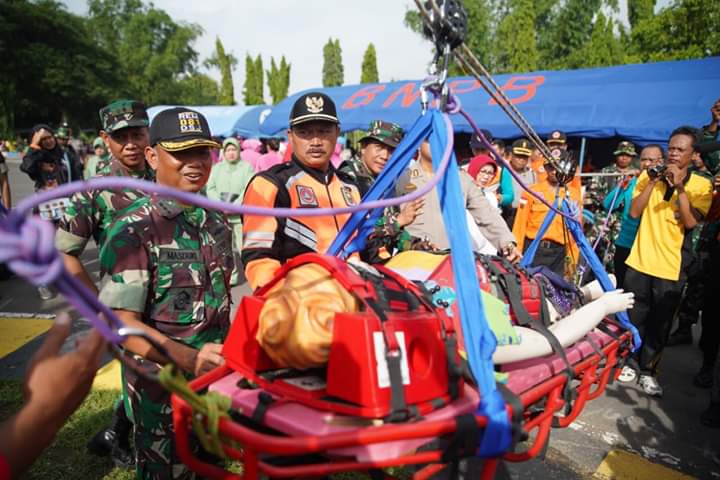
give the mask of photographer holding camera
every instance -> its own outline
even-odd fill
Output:
[[[678,306],[685,277],[684,269],[692,258],[690,232],[708,212],[712,201],[712,181],[688,170],[694,156],[698,155],[698,131],[691,127],[680,127],[670,134],[667,164],[651,168],[641,174],[635,187],[630,214],[633,218],[641,218],[637,235],[626,263],[628,268],[625,280],[625,289],[635,293],[636,303],[631,313],[631,319],[640,331],[644,345],[636,355],[640,375],[639,382],[645,393],[652,396],[662,396],[663,391],[657,380],[658,367],[663,350],[668,338],[674,312]]]

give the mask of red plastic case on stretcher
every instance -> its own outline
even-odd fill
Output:
[[[319,409],[366,418],[383,418],[393,413],[391,377],[386,359],[388,352],[399,357],[403,402],[410,411],[409,416],[423,415],[448,403],[462,392],[459,357],[453,324],[442,308],[435,308],[418,286],[388,269],[377,267],[376,272],[360,272],[336,257],[306,254],[288,261],[270,283],[254,296],[244,297],[223,348],[223,355],[230,367],[267,391]],[[266,296],[272,288],[289,270],[308,263],[315,263],[327,269],[340,284],[360,300],[361,312],[336,314],[333,324],[333,337],[325,374],[293,372],[276,366],[257,341],[258,321]]]

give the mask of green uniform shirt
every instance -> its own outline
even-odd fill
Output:
[[[84,250],[87,243],[91,237],[101,246],[107,230],[117,215],[139,198],[147,196],[145,192],[129,189],[120,190],[95,190],[77,193],[72,196],[70,203],[58,225],[56,236],[56,247],[61,251],[68,254],[79,256]],[[131,177],[150,181],[154,181],[154,171],[148,168],[141,172],[130,171],[116,159],[112,158],[98,165],[97,176],[102,177]]]
[[[230,301],[229,288],[230,276],[234,266],[231,251],[231,235],[229,227],[221,213],[194,207],[184,207],[174,201],[153,197],[138,199],[110,228],[100,252],[101,267],[110,277],[98,296],[110,308],[127,310],[141,313],[143,322],[172,339],[198,349],[207,342],[222,342],[229,326]]]

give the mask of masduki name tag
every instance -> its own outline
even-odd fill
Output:
[[[178,249],[160,249],[159,256],[159,262],[187,263],[200,262],[201,258],[200,252],[196,250]]]

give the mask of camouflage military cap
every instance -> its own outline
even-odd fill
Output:
[[[70,134],[69,128],[65,126],[59,126],[55,133],[56,138],[66,139],[69,138]]]
[[[629,141],[621,141],[612,155],[618,156],[619,155],[624,155],[637,156],[636,151],[633,143]]]
[[[375,140],[393,148],[396,148],[402,139],[404,135],[403,129],[397,124],[380,120],[375,120],[370,123],[367,135],[360,140],[363,143],[369,140]]]
[[[144,104],[140,102],[132,100],[117,100],[102,108],[99,112],[102,127],[105,132],[110,133],[124,128],[135,127],[149,127],[149,118]]]
[[[529,141],[525,138],[521,138],[512,143],[512,153],[515,155],[526,156],[530,156],[532,152],[532,148]]]

